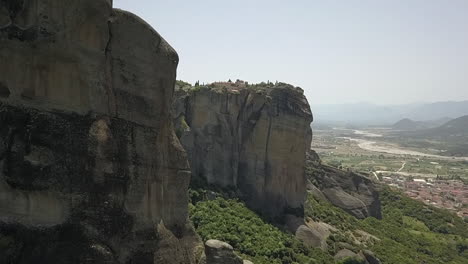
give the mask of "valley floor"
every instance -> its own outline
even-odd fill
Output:
[[[404,191],[410,197],[438,207],[455,211],[460,217],[468,217],[468,157],[452,157],[432,154],[427,149],[405,148],[386,140],[385,131],[370,131],[339,129],[331,130],[315,130],[312,148],[317,151],[323,161],[328,164],[333,166],[360,172],[368,173],[374,179]]]

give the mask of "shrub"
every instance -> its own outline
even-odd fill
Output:
[[[225,241],[230,244],[242,255],[252,260],[255,264],[270,263],[286,264],[295,263],[333,263],[333,259],[324,252],[306,247],[290,234],[284,232],[271,224],[267,223],[255,213],[247,208],[243,203],[235,199],[227,199],[219,197],[214,200],[207,201],[205,200],[200,201],[190,207],[190,217],[198,233],[203,240],[214,239]],[[192,192],[199,199],[202,191]]]

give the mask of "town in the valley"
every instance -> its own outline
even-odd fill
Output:
[[[380,135],[365,133],[353,131],[336,129],[334,130],[315,130],[312,147],[320,156],[322,161],[332,166],[351,170],[365,174],[374,180],[400,190],[410,197],[436,207],[451,210],[461,217],[468,218],[468,161],[461,157],[446,157],[424,153],[414,149],[407,150],[398,147],[394,144],[384,142]]]

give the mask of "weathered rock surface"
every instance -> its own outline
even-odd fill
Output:
[[[356,253],[349,249],[345,248],[340,250],[334,256],[335,260],[343,260],[349,258],[351,258],[367,264],[381,264],[380,259],[376,258],[373,252],[368,250],[361,250],[357,253]]]
[[[135,15],[112,8],[110,0],[1,0],[0,5],[0,250],[0,263],[196,263],[203,253],[203,246],[187,221],[187,190],[190,179],[190,170],[186,155],[174,132],[170,112],[178,58],[177,54],[158,33]]]
[[[244,261],[234,253],[232,246],[225,242],[217,240],[208,240],[205,244],[205,251],[207,264],[243,264]]]
[[[311,138],[310,124],[312,120],[310,108],[301,89],[285,84],[258,86],[247,86],[243,84],[218,83],[205,87],[194,87],[176,90],[176,98],[173,108],[174,118],[181,141],[188,154],[193,176],[214,185],[226,188],[233,188],[239,191],[249,207],[271,218],[281,217],[287,212],[295,214],[303,214],[303,205],[306,195],[306,182],[304,170],[305,162],[305,152],[309,149]]]
[[[307,172],[309,180],[313,183],[309,187],[309,191],[316,197],[320,198],[322,195],[335,206],[339,207],[358,218],[361,219],[371,216],[380,219],[381,217],[381,206],[377,186],[371,180],[364,176],[350,171],[344,171],[322,164],[315,152],[311,151],[308,155],[307,165],[308,167]],[[321,191],[319,193],[315,187]]]
[[[342,260],[348,258],[352,258],[357,259],[363,261],[365,261],[365,259],[361,256],[348,249],[341,249],[341,250],[337,252],[335,256],[334,255],[335,260]]]
[[[362,254],[365,258],[367,262],[367,263],[372,264],[381,264],[381,261],[377,258],[373,252],[368,250],[364,250],[363,249]]]
[[[285,229],[293,233],[298,240],[302,241],[305,245],[310,247],[319,248],[325,251],[329,248],[328,247],[327,240],[331,233],[337,231],[337,229],[330,225],[326,223],[322,222],[316,222],[309,218],[305,220],[301,218],[290,215],[286,216],[286,217],[286,224]]]

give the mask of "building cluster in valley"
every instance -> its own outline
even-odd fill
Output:
[[[390,176],[385,176],[382,178],[383,182],[389,185],[403,190],[405,194],[412,198],[434,206],[439,208],[443,208],[454,211],[461,217],[468,218],[468,186],[459,180],[446,180],[430,178],[426,179],[415,178],[413,179],[395,175]]]

